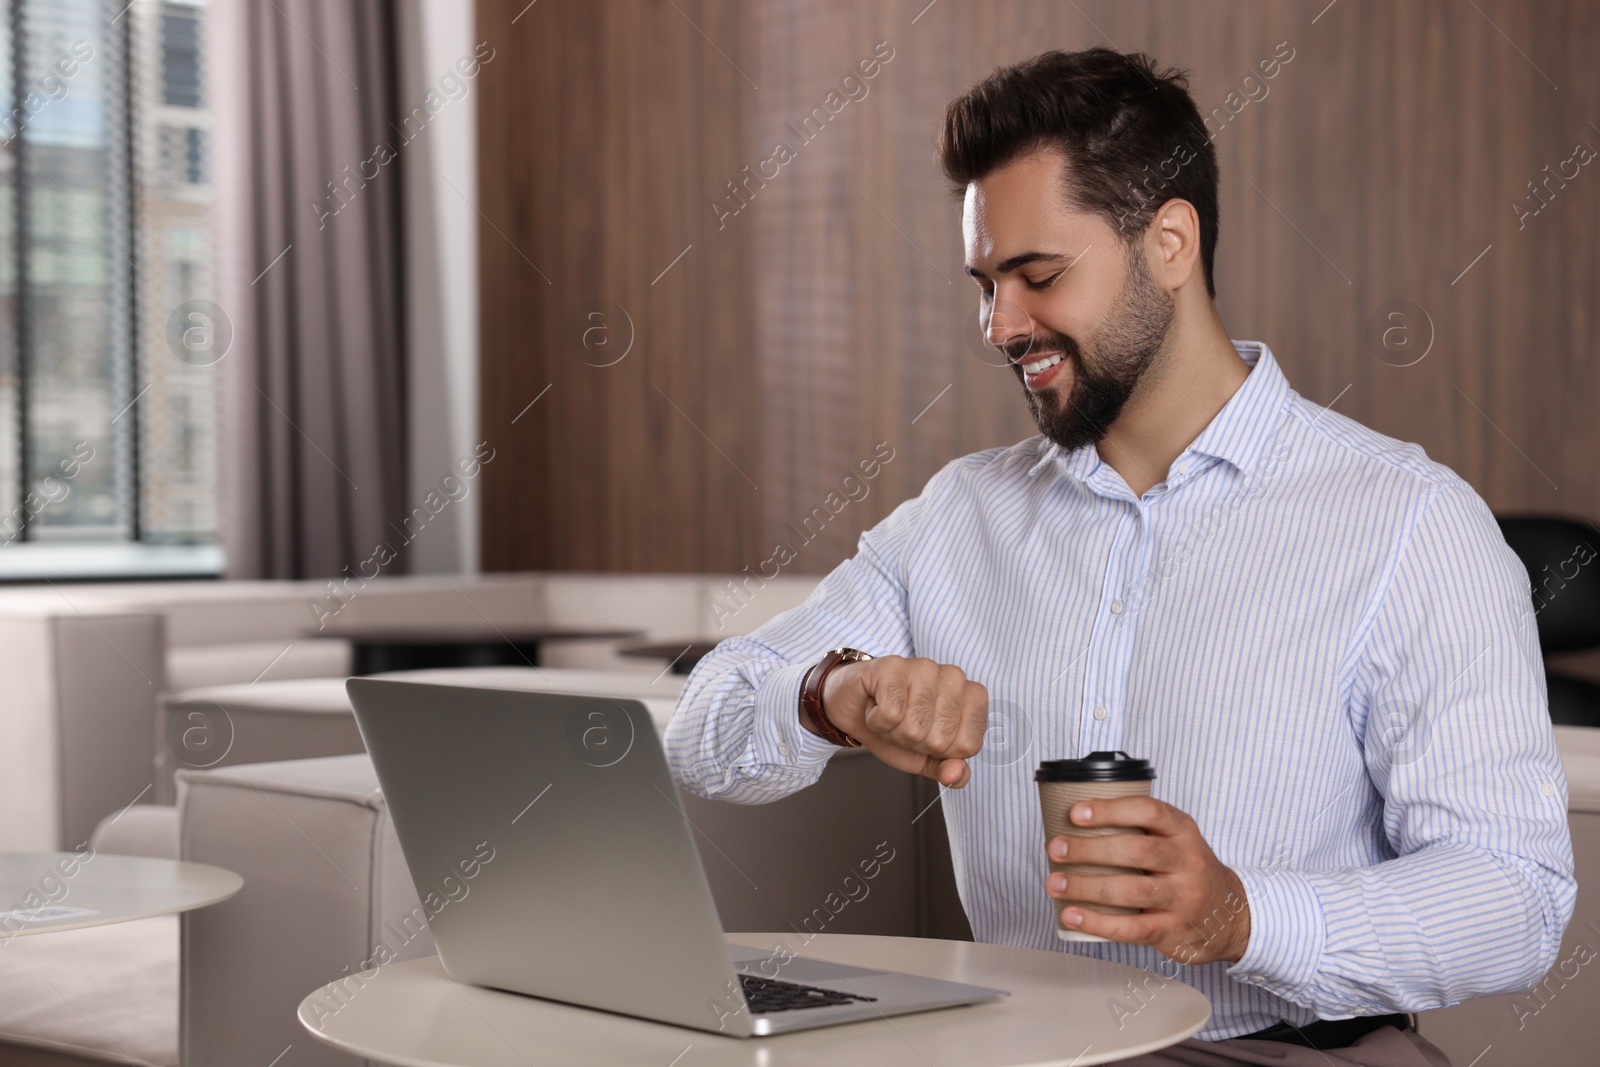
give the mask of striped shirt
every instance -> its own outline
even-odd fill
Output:
[[[1195,985],[1214,1005],[1203,1039],[1234,1037],[1277,1023],[1420,1010],[1531,987],[1553,963],[1577,897],[1563,773],[1551,726],[1528,577],[1478,494],[1419,447],[1386,437],[1298,396],[1263,343],[1233,342],[1251,369],[1241,387],[1157,484],[1139,498],[1090,445],[1069,453],[1040,437],[954,460],[873,529],[803,604],[720,646],[696,666],[665,735],[676,777],[694,794],[746,803],[770,802],[815,782],[835,749],[796,722],[801,676],[826,650],[840,645],[957,665],[990,692],[989,734],[966,788],[942,790],[959,894],[978,941],[1089,954]],[[1192,815],[1212,849],[1245,885],[1252,919],[1249,945],[1241,960],[1184,967],[1146,946],[1058,942],[1033,771],[1040,760],[1078,757],[1096,750],[1119,750],[1154,761],[1154,795]]]

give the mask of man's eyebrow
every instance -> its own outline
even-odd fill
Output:
[[[1075,262],[1081,255],[1074,257],[1064,253],[1052,253],[1040,251],[1030,251],[1008,258],[997,265],[996,271],[1001,274],[1008,273],[1022,266],[1037,262],[1056,262],[1070,259]],[[983,278],[988,276],[969,265],[964,265],[964,270],[970,277]]]

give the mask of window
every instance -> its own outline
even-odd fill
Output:
[[[160,31],[162,100],[164,105],[197,109],[202,107],[202,83],[199,54],[199,34],[200,14],[197,8],[187,8],[178,4],[164,3],[159,14]]]
[[[209,115],[205,81],[205,0],[0,0],[0,552],[31,542],[134,542],[144,545],[210,545],[216,538],[216,360],[228,327],[213,321]]]

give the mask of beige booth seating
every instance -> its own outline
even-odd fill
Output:
[[[747,575],[628,575],[561,572],[382,578],[332,591],[328,582],[202,581],[75,585],[46,590],[29,587],[0,590],[0,672],[8,681],[8,698],[0,707],[0,726],[9,740],[0,750],[0,849],[67,849],[85,840],[103,817],[156,792],[156,762],[172,756],[163,736],[152,741],[160,694],[221,685],[346,675],[351,667],[348,642],[304,636],[321,622],[330,630],[410,622],[477,630],[485,626],[540,625],[637,629],[644,640],[719,638],[747,631],[803,599],[817,582],[813,576],[784,576],[764,583]],[[617,655],[615,640],[550,643],[543,654],[546,665],[656,675],[664,665]]]
[[[170,805],[176,797],[175,774],[185,767],[196,769],[360,753],[364,750],[345,689],[344,677],[299,679],[217,686],[163,694],[156,723],[157,743],[156,802]],[[673,675],[562,668],[490,667],[386,672],[382,677],[422,682],[614,696],[676,700],[685,678]]]
[[[673,575],[546,572],[540,575],[548,617],[573,626],[630,626],[644,630],[643,640],[657,641],[702,639],[719,640],[748,633],[774,616],[803,602],[819,581],[818,576],[782,576],[759,582],[747,575]],[[664,664],[617,655],[617,642],[564,642],[550,645],[543,660],[553,666],[658,672]]]
[[[365,751],[344,688],[344,677],[294,679],[213,686],[162,694],[155,724],[155,803],[172,805],[176,799],[176,772],[183,767],[203,768],[353,754]]]
[[[156,751],[151,738],[160,693],[201,683],[239,682],[311,674],[338,676],[349,672],[349,644],[305,639],[303,633],[317,624],[313,606],[327,600],[322,582],[194,582],[65,585],[48,591],[26,586],[0,591],[0,675],[8,679],[8,698],[0,707],[0,726],[9,740],[0,753],[0,848],[16,850],[70,848],[85,841],[102,818],[134,802],[151,799]],[[483,612],[500,625],[535,621],[542,611],[540,585],[529,575],[466,579],[397,578],[371,582],[333,618],[341,625],[410,619],[465,624],[467,612],[482,626]]]
[[[431,936],[416,916],[419,904],[367,757],[360,755],[180,772],[181,856],[233,869],[245,878],[244,889],[230,901],[183,916],[178,1019],[180,1061],[188,1067],[268,1063],[293,1044],[296,1065],[350,1065],[360,1061],[305,1039],[294,1017],[295,1006],[319,983],[366,971],[381,942],[403,960],[433,952]],[[352,992],[359,990],[362,978],[350,978]]]
[[[151,784],[150,751],[151,718],[158,694],[165,688],[163,619],[159,615],[85,604],[79,608],[40,596],[30,599],[12,592],[0,614],[0,676],[6,681],[0,706],[0,813],[0,850],[44,851],[68,848],[85,841],[102,817],[147,796]]]

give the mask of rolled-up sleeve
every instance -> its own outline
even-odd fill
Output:
[[[1373,865],[1317,870],[1239,870],[1251,903],[1252,938],[1244,956],[1228,973],[1329,1017],[1431,1009],[1475,997],[1529,990],[1554,962],[1577,896],[1566,813],[1567,786],[1552,729],[1527,574],[1506,545],[1485,503],[1462,482],[1444,482],[1426,500],[1350,666],[1350,709],[1371,779],[1383,799],[1382,832],[1396,858]]]
[[[774,801],[816,782],[836,747],[805,729],[798,721],[798,699],[805,672],[828,650],[845,645],[880,655],[914,655],[907,610],[905,560],[915,540],[927,492],[900,505],[880,523],[860,536],[856,554],[826,575],[804,603],[774,617],[748,635],[724,640],[694,667],[665,733],[665,750],[679,785],[700,796],[750,804]]]

